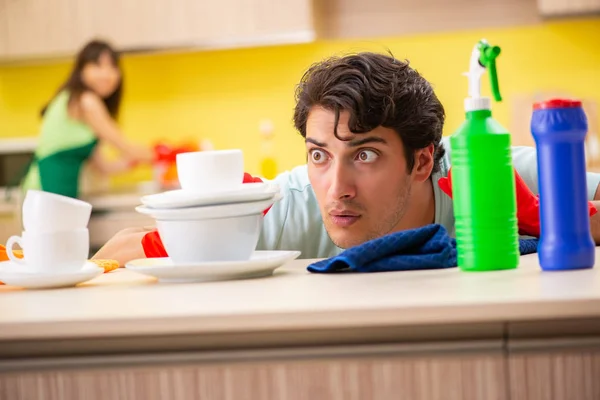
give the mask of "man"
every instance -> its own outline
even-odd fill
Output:
[[[308,163],[280,175],[275,179],[285,196],[269,210],[265,217],[257,249],[301,250],[303,258],[324,258],[333,256],[345,249],[392,232],[419,227],[433,223],[442,224],[453,236],[454,226],[452,199],[441,190],[437,180],[447,175],[450,167],[448,139],[441,140],[445,116],[444,109],[429,83],[406,63],[383,54],[361,53],[340,58],[331,58],[312,66],[303,77],[297,89],[294,119],[295,127],[305,139]],[[118,234],[102,248],[95,258],[113,258],[122,262],[146,256],[141,243],[149,230],[131,229]],[[537,169],[535,148],[514,146],[512,155],[515,169],[532,192],[537,195]],[[600,196],[598,189],[600,174],[587,173],[588,200],[597,200]],[[600,217],[595,215],[591,218],[592,230],[596,243],[600,242]]]

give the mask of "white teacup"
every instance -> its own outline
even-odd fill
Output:
[[[177,154],[176,159],[178,177],[181,188],[185,190],[200,192],[209,192],[226,190],[231,188],[235,188],[243,183],[244,169],[244,162],[242,150],[232,149],[234,150],[223,150],[191,152]]]
[[[77,271],[83,267],[89,256],[89,232],[87,228],[67,231],[45,232],[34,232],[28,231],[22,232],[22,236],[11,236],[6,243],[6,251],[8,256],[11,261],[17,264],[21,264],[25,270],[29,272],[48,273],[61,273]],[[24,259],[19,259],[13,252],[13,245],[17,244],[23,249]]]
[[[65,196],[47,192],[35,190],[28,190],[23,202],[22,211],[23,226],[25,231],[45,232],[60,231],[66,231],[86,228],[90,219],[92,208],[91,204],[84,201]]]

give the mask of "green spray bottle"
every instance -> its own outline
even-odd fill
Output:
[[[457,247],[458,267],[465,271],[488,271],[517,268],[519,261],[519,246],[515,180],[511,150],[511,137],[508,131],[492,118],[490,97],[481,97],[480,79],[487,69],[491,82],[491,90],[496,101],[501,101],[495,62],[500,53],[500,47],[489,45],[486,40],[482,40],[475,45],[471,56],[470,69],[467,74],[469,81],[469,97],[465,99],[466,120],[450,138],[451,154],[451,178]]]

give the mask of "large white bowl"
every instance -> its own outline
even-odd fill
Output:
[[[249,260],[255,249],[258,241],[263,219],[262,213],[239,216],[207,219],[169,220],[156,219],[159,234],[169,256],[176,265],[182,263],[194,263],[224,261],[242,261]]]

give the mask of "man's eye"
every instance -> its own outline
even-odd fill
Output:
[[[326,154],[323,151],[315,149],[310,152],[311,159],[313,163],[318,164],[325,162],[327,158]]]
[[[357,155],[357,159],[362,162],[369,163],[373,162],[378,158],[378,154],[375,152],[371,150],[361,150]]]

